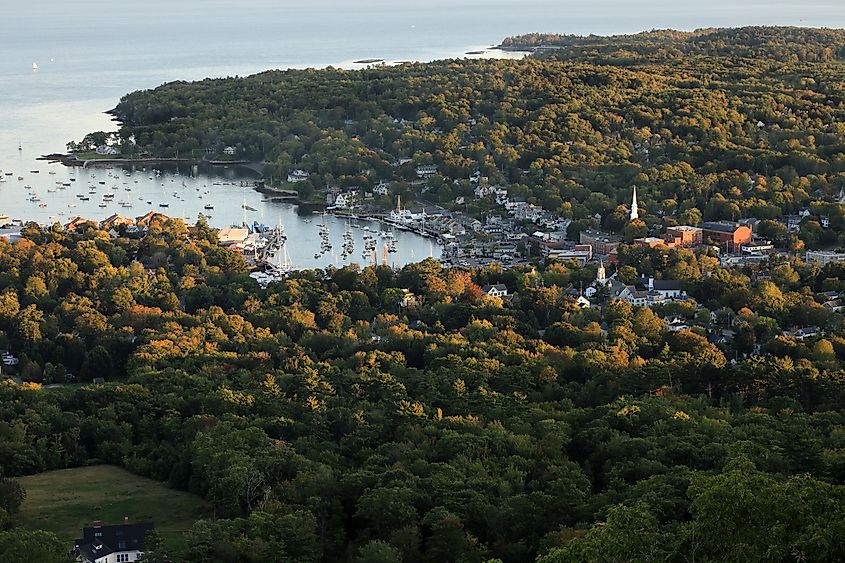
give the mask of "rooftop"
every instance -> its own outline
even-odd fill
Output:
[[[706,222],[702,224],[702,229],[707,230],[721,232],[731,233],[735,231],[742,226],[738,223],[734,222],[722,221],[716,222]]]
[[[144,522],[131,524],[107,525],[94,524],[93,526],[83,528],[83,536],[75,541],[75,550],[81,555],[92,561],[102,558],[114,553],[129,551],[141,551],[146,533],[155,529],[153,522]]]
[[[10,242],[15,242],[21,238],[22,234],[22,228],[0,228],[0,239],[6,239]]]
[[[581,234],[587,237],[598,240],[602,240],[610,242],[621,242],[622,238],[616,235],[600,231],[588,229],[588,230],[581,231]]]
[[[491,289],[495,289],[498,291],[507,291],[507,289],[506,285],[502,284],[494,284],[492,285],[485,285],[482,289],[482,291],[486,293],[490,291]]]

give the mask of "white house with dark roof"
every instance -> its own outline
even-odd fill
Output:
[[[681,282],[674,280],[663,280],[650,278],[639,278],[636,283],[646,288],[651,295],[650,302],[660,302],[670,300],[685,300],[687,296],[686,292],[681,287]]]
[[[107,155],[112,156],[119,155],[121,151],[117,147],[109,146],[100,146],[96,147],[95,152],[99,155]]]
[[[818,326],[810,326],[784,331],[783,330],[783,335],[787,337],[792,337],[802,341],[806,339],[811,338],[818,336],[822,333]]]
[[[150,522],[136,523],[132,524],[126,523],[118,525],[103,525],[96,521],[92,526],[83,528],[82,537],[77,539],[71,553],[78,563],[131,563],[137,561],[143,553],[143,546],[146,534],[155,529],[154,523]]]
[[[508,291],[507,287],[503,284],[494,284],[492,285],[487,285],[482,288],[482,291],[486,294],[491,297],[508,297]]]
[[[687,299],[687,294],[681,287],[680,282],[673,280],[656,280],[652,278],[639,278],[631,286],[614,279],[610,280],[610,300],[616,299],[626,301],[635,306],[649,306],[671,301]]]
[[[15,366],[19,364],[19,359],[7,351],[4,351],[0,357],[2,359],[2,363],[4,366],[11,367]]]
[[[377,195],[384,196],[390,194],[390,183],[382,179],[373,189],[373,193]]]

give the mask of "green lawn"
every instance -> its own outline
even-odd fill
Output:
[[[29,528],[49,530],[68,543],[80,536],[83,527],[95,520],[108,524],[122,523],[127,516],[130,522],[152,521],[171,547],[178,549],[182,546],[182,535],[197,519],[209,517],[211,513],[209,505],[201,498],[189,493],[170,489],[164,484],[138,476],[115,466],[102,465],[53,471],[17,479],[26,490],[26,498],[17,517],[21,524]]]

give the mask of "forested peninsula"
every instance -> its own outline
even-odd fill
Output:
[[[383,180],[393,181],[392,192],[409,202],[421,193],[414,167],[434,163],[438,171],[425,185],[425,200],[456,209],[462,196],[466,211],[481,217],[492,209],[473,196],[472,174],[476,171],[494,185],[506,185],[509,194],[573,220],[569,234],[592,227],[620,233],[627,222],[617,207],[629,201],[632,184],[637,186],[646,232],[658,232],[667,225],[752,217],[764,222],[761,234],[784,244],[791,238],[772,221],[837,195],[845,184],[845,127],[842,95],[845,73],[840,61],[845,40],[843,31],[790,28],[747,28],[686,33],[662,32],[607,38],[533,35],[505,40],[505,45],[557,45],[524,60],[456,60],[349,71],[340,69],[271,71],[248,77],[172,83],[125,96],[113,112],[125,124],[114,136],[125,153],[161,157],[206,153],[221,158],[230,146],[236,157],[266,162],[266,178],[282,179],[296,169],[309,177],[295,186],[306,199],[327,186],[372,188]],[[842,229],[823,231],[812,223],[802,226],[801,239],[811,247],[839,244]]]
[[[103,140],[129,154],[164,158],[191,153],[262,161],[276,179],[303,170],[308,178],[295,184],[305,199],[327,185],[368,187],[389,178],[396,193],[453,206],[457,197],[473,198],[475,171],[507,192],[569,220],[570,235],[598,228],[621,237],[614,264],[546,259],[514,267],[448,268],[431,259],[399,269],[382,266],[300,271],[262,287],[250,275],[242,254],[221,246],[217,229],[155,214],[142,230],[80,222],[71,228],[28,224],[14,243],[0,239],[0,349],[19,361],[0,387],[0,551],[50,563],[67,561],[67,547],[53,534],[21,522],[27,494],[15,478],[63,468],[109,464],[201,496],[212,507],[177,540],[151,543],[142,557],[148,562],[562,563],[567,562],[842,561],[845,553],[845,263],[809,261],[801,251],[845,245],[845,117],[842,31],[768,28],[681,32],[666,31],[610,38],[533,35],[505,40],[504,46],[536,50],[527,60],[457,60],[356,70],[271,71],[249,77],[173,83],[125,96],[115,110],[122,128],[78,142],[86,150]],[[747,218],[782,251],[756,263],[724,264],[718,248],[627,244],[671,226]],[[674,281],[685,297],[646,306],[611,297],[604,267],[618,283]],[[466,213],[489,214],[492,203],[473,199]],[[436,174],[420,183],[413,169],[436,164]],[[639,191],[639,217],[631,218],[631,186]],[[807,211],[790,229],[782,217]]]

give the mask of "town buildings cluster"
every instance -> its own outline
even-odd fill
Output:
[[[686,295],[676,280],[643,278],[625,284],[614,275],[606,276],[606,268],[615,268],[621,245],[628,244],[655,249],[700,249],[716,252],[723,267],[739,266],[763,262],[773,255],[784,255],[789,253],[756,233],[759,222],[754,219],[703,222],[699,225],[669,225],[660,232],[625,240],[623,236],[593,228],[571,230],[572,221],[512,194],[505,187],[492,184],[477,170],[469,176],[474,198],[486,204],[484,215],[470,214],[460,208],[466,197],[457,198],[452,209],[418,200],[423,203],[412,210],[403,207],[397,196],[396,208],[386,212],[371,204],[374,198],[393,198],[392,182],[383,180],[369,190],[355,186],[345,188],[331,187],[326,190],[327,210],[343,215],[376,219],[394,227],[437,239],[443,249],[441,260],[444,264],[467,267],[481,267],[494,263],[510,266],[540,261],[574,262],[580,265],[596,264],[600,274],[591,287],[578,289],[581,306],[588,306],[600,299],[620,299],[635,305],[649,306],[669,301],[686,299]],[[167,217],[161,213],[151,212],[133,219],[114,214],[95,225],[114,236],[143,234],[152,222]],[[255,246],[250,241],[251,232],[243,226],[233,226],[219,230],[220,244],[246,253]],[[828,250],[808,250],[804,258],[823,266],[832,262],[845,262],[845,253]],[[422,164],[413,169],[419,180],[416,185],[424,193],[428,181],[438,174],[438,165]],[[632,187],[630,203],[627,208],[628,222],[644,225],[636,187]],[[809,210],[802,210],[794,217],[780,219],[788,230],[794,231],[800,221],[808,216]],[[309,173],[296,168],[288,176],[288,182],[297,183],[309,179]],[[64,226],[69,232],[91,222],[78,216]],[[0,238],[15,239],[20,236],[19,230],[2,229]],[[600,226],[602,217],[597,215],[592,224]]]

